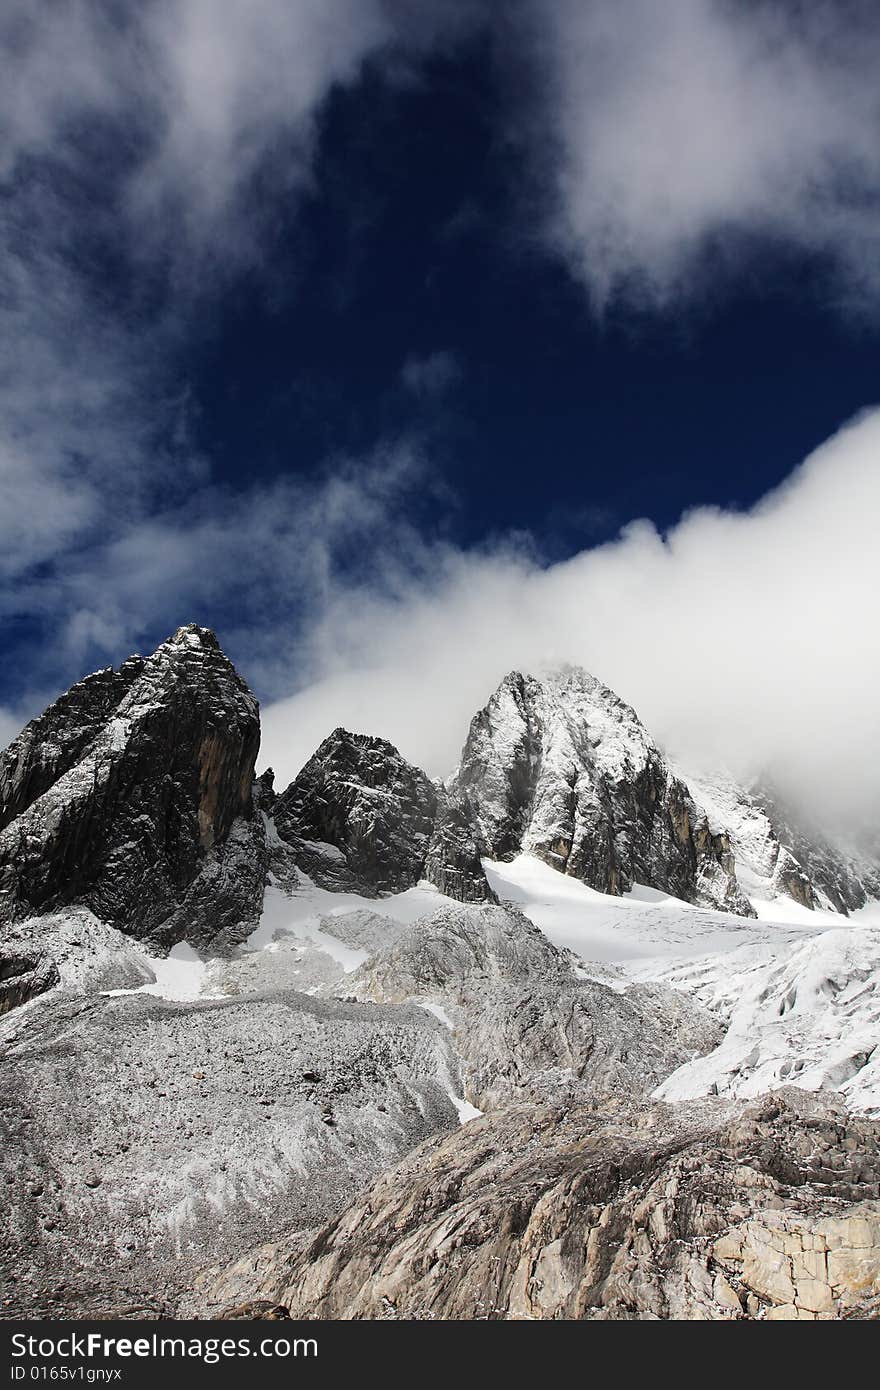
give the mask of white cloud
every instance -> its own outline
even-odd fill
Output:
[[[452,32],[468,8],[440,5],[429,19],[406,0],[153,0],[119,7],[78,0],[10,0],[0,17],[4,80],[0,87],[0,573],[0,619],[47,621],[68,661],[109,652],[142,630],[157,602],[197,604],[218,593],[231,554],[256,571],[265,561],[260,539],[271,540],[286,515],[318,506],[308,487],[283,482],[238,500],[210,486],[210,465],[190,443],[186,387],[175,374],[182,335],[219,285],[262,245],[263,217],[278,218],[310,178],[316,115],[333,86],[355,79],[368,56],[416,52]],[[349,472],[344,465],[340,477],[317,488],[325,506],[347,492]],[[297,541],[303,572],[316,562],[317,543],[300,531]],[[38,688],[54,679],[48,650],[34,662]],[[292,563],[283,544],[274,563],[280,574]],[[261,198],[252,197],[252,180],[260,175]],[[362,508],[372,489],[361,488]]]
[[[0,120],[6,136],[0,173],[11,180],[29,161],[44,154],[76,171],[82,160],[82,134],[109,131],[113,144],[113,176],[119,182],[117,209],[132,219],[142,253],[155,241],[177,256],[186,247],[227,261],[244,245],[258,242],[259,205],[246,197],[251,178],[268,164],[276,191],[291,190],[308,178],[314,115],[331,86],[353,79],[365,57],[395,38],[384,0],[225,0],[221,8],[212,0],[149,0],[115,10],[81,0],[58,6],[49,0],[14,0],[5,7],[0,43],[9,58],[0,99]]]
[[[547,121],[538,151],[545,183],[558,197],[551,236],[567,253],[600,309],[617,294],[656,303],[711,291],[758,237],[826,258],[840,295],[852,309],[865,294],[875,302],[880,291],[880,26],[874,4],[791,4],[770,0],[741,5],[728,0],[530,0],[531,42],[543,65],[540,91]]]
[[[633,523],[616,541],[544,570],[515,549],[470,555],[434,547],[419,580],[400,574],[378,595],[366,586],[329,588],[309,645],[309,686],[264,711],[264,754],[284,784],[336,724],[384,735],[434,775],[453,768],[470,719],[506,671],[575,661],[593,671],[632,703],[654,733],[693,764],[727,763],[744,775],[770,767],[806,804],[868,824],[880,808],[875,757],[880,741],[880,646],[876,632],[876,529],[880,506],[880,410],[850,424],[809,457],[787,482],[746,513],[701,508],[688,515],[663,539],[647,521]]]

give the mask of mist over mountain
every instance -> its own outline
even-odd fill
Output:
[[[440,1318],[447,1355],[465,1364],[464,1321],[875,1320],[880,1316],[880,690],[876,562],[880,490],[880,14],[872,0],[817,5],[788,0],[295,0],[7,0],[0,12],[0,1085],[0,1321],[375,1320],[387,1323],[381,1366]]]
[[[880,861],[849,852],[831,819],[817,838],[764,787],[682,780],[631,707],[587,671],[571,666],[541,678],[512,671],[470,722],[455,776],[433,781],[384,739],[336,728],[287,788],[256,768],[259,705],[210,630],[189,624],[153,652],[85,677],[19,734],[0,759],[0,1056],[5,1092],[3,1160],[10,1199],[4,1230],[4,1308],[21,1317],[192,1313],[374,1316],[375,1302],[349,1271],[365,1259],[397,1307],[479,1317],[491,1284],[497,1315],[574,1315],[586,1317],[677,1316],[684,1305],[697,1317],[870,1316],[865,1270],[880,1269],[875,1122],[880,1106],[876,1047]],[[594,1211],[565,1199],[566,1225],[611,1230],[585,1269],[540,1226],[544,1279],[526,1296],[476,1265],[428,1288],[406,1261],[386,1274],[401,1222],[380,1220],[366,1241],[356,1231],[365,1186],[385,1214],[407,1200],[424,1162],[458,1170],[448,1201],[471,1184],[472,1134],[445,1150],[441,1139],[463,1125],[495,1154],[498,1189],[541,1191],[559,1167],[559,1124],[581,1108],[585,1134],[613,1133],[648,1211],[668,1200],[672,1153],[714,1173],[710,1254],[685,1181],[681,1205],[653,1218],[652,1272],[622,1286],[616,1271],[635,1241],[631,1204],[613,1184]],[[773,1225],[743,1187],[743,1135],[787,1156],[783,1173],[767,1157],[761,1181],[793,1252],[788,1276],[776,1279]],[[705,1276],[686,1301],[668,1259],[674,1243]],[[512,1230],[500,1236],[500,1269],[527,1258]],[[829,1137],[832,1186],[810,1140],[818,1124]],[[822,1278],[804,1254],[828,1248]],[[412,1235],[427,1241],[444,1203]],[[474,1249],[499,1235],[473,1231]]]

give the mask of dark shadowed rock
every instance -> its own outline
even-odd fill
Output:
[[[338,729],[326,738],[286,791],[275,800],[273,815],[278,836],[295,849],[297,863],[313,880],[330,889],[354,891],[370,897],[403,891],[426,877],[452,896],[481,901],[492,896],[485,879],[469,817],[386,740]]]
[[[98,917],[134,935],[166,946],[183,939],[200,943],[244,935],[259,913],[265,874],[265,837],[261,820],[253,816],[251,788],[259,738],[258,704],[209,631],[192,625],[180,629],[148,659],[133,658],[117,671],[102,671],[80,683],[31,723],[4,753],[0,786],[0,910],[14,918],[76,902],[88,906]]]
[[[0,755],[0,831],[30,806],[78,761],[99,734],[143,670],[145,660],[135,655],[118,669],[106,668],[87,676],[62,695],[41,715],[32,720]]]
[[[461,799],[440,787],[438,791],[437,809],[422,876],[436,886],[441,893],[465,903],[495,902],[495,896],[488,884],[482,864],[479,838],[468,807]]]
[[[54,987],[59,981],[59,972],[53,960],[47,956],[2,950],[0,954],[0,1014],[5,1013]]]
[[[711,833],[684,784],[672,775],[663,757],[632,709],[600,682],[579,668],[570,668],[540,680],[512,672],[472,722],[453,789],[469,807],[486,854],[504,861],[525,850],[604,893],[621,894],[640,882],[693,902],[706,902],[746,916],[754,912],[736,882],[729,838]]]

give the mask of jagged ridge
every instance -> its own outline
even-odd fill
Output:
[[[192,625],[181,628],[148,659],[132,658],[117,671],[101,671],[77,685],[24,730],[4,753],[0,786],[0,910],[12,918],[78,901],[126,931],[167,946],[181,939],[205,942],[248,933],[259,914],[265,875],[265,846],[261,823],[252,816],[252,781],[259,740],[259,706],[209,630]]]
[[[637,882],[661,889],[686,900],[719,906],[744,916],[754,912],[738,885],[728,836],[711,829],[682,781],[675,777],[634,711],[597,679],[576,667],[539,679],[516,672],[509,674],[472,722],[452,787],[469,808],[487,855],[504,861],[526,850],[602,892],[619,895]]]

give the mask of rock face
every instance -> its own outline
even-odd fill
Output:
[[[824,1100],[789,1091],[746,1107],[703,1106],[685,1110],[514,1105],[472,1122],[450,1138],[427,1142],[307,1244],[267,1248],[254,1263],[247,1292],[288,1307],[292,1317],[353,1318],[801,1319],[876,1317],[880,1307],[880,1123],[850,1117]]]
[[[766,817],[771,837],[779,847],[772,868],[773,887],[811,908],[831,908],[845,915],[864,906],[868,899],[880,896],[880,872],[877,867],[841,850],[815,830],[806,830],[783,804],[781,797],[768,786],[753,790],[750,798],[758,811]]]
[[[274,826],[281,839],[294,847],[298,864],[316,881],[327,888],[354,891],[370,897],[403,891],[425,877],[451,896],[474,900],[491,899],[468,816],[420,770],[407,762],[391,744],[380,738],[351,733],[339,727],[326,739],[289,787],[274,803]]]
[[[846,916],[880,894],[880,869],[876,857],[854,852],[832,842],[814,826],[806,827],[768,782],[748,788],[738,784],[729,774],[720,773],[712,777],[684,775],[715,833],[726,835],[734,851],[741,875],[747,876],[763,897],[787,896],[810,909],[834,910]]]
[[[52,959],[33,952],[27,953],[4,950],[0,952],[0,1014],[5,1013],[57,985],[60,977],[56,964]]]
[[[543,1100],[551,1089],[577,1082],[583,1096],[606,1097],[622,1091],[633,1096],[649,1090],[681,1061],[711,1049],[721,1036],[717,1022],[705,1010],[671,991],[635,985],[624,993],[585,975],[575,957],[556,948],[524,915],[509,904],[502,906],[447,906],[420,920],[381,949],[345,981],[346,992],[360,999],[399,1003],[415,998],[427,1000],[447,1022],[463,1067],[466,1100],[483,1109],[495,1105],[520,1088],[530,1088]]]
[[[525,850],[604,893],[621,894],[638,881],[687,900],[720,906],[743,915],[755,915],[737,883],[729,837],[712,831],[697,809],[685,785],[671,773],[660,752],[632,710],[599,681],[575,667],[540,680],[512,672],[472,721],[453,788],[470,810],[486,853],[492,858],[506,860]]]
[[[436,886],[441,893],[464,903],[494,902],[494,895],[488,884],[482,864],[480,842],[467,805],[453,794],[441,787],[437,791],[437,806],[423,871],[424,878]]]
[[[72,903],[85,904],[101,919],[164,947],[184,939],[197,943],[240,938],[252,927],[262,900],[266,855],[262,822],[253,816],[251,789],[259,738],[258,705],[209,630],[191,626],[182,628],[147,659],[133,658],[116,671],[102,671],[82,681],[28,726],[3,754],[0,784],[0,912],[14,918]]]
[[[447,1030],[424,1009],[377,1007],[314,999],[292,989],[276,988],[269,993],[179,1004],[146,995],[109,997],[62,988],[0,1018],[0,1181],[4,1197],[0,1219],[0,1300],[5,1316],[110,1316],[150,1301],[166,1307],[190,1283],[197,1267],[268,1239],[280,1229],[317,1226],[337,1213],[365,1184],[427,1137],[458,1124],[449,1091],[459,1077]]]

